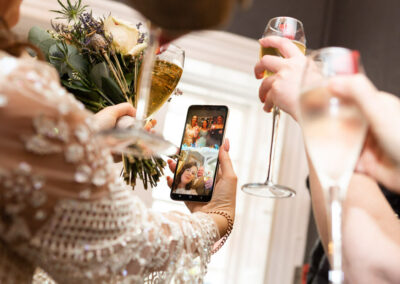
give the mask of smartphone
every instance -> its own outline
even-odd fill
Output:
[[[171,198],[175,200],[180,200],[206,202],[211,200],[219,165],[218,156],[219,149],[223,142],[228,114],[228,107],[221,105],[193,105],[189,107],[186,118],[181,142],[179,159],[175,170],[174,179],[171,192]]]

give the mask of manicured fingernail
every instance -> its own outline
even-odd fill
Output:
[[[226,138],[224,144],[224,149],[227,153],[228,152],[230,147],[230,143],[228,138]]]

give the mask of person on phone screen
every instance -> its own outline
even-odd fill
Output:
[[[210,135],[208,143],[209,146],[217,149],[219,148],[218,141],[222,141],[223,132],[224,124],[224,120],[223,116],[219,115],[216,119],[216,123],[214,123],[211,127],[210,131]]]
[[[198,139],[196,145],[198,147],[206,147],[206,144],[209,131],[208,122],[206,119],[204,119],[201,124],[201,128],[199,130]]]
[[[211,175],[209,173],[206,177],[206,175],[204,175],[204,167],[202,166],[200,166],[198,171],[197,174],[197,178],[194,180],[193,185],[192,187],[196,189],[198,195],[207,195],[211,194],[211,188],[213,184],[213,178],[209,176]]]
[[[190,162],[183,165],[179,173],[178,173],[172,188],[176,194],[199,195],[206,195],[210,193],[210,189],[212,186],[212,179],[204,180],[204,167],[198,167],[196,162]]]
[[[185,134],[183,144],[184,144],[188,147],[194,147],[198,138],[199,131],[200,127],[198,125],[198,118],[195,114],[191,119],[191,123],[190,124],[188,123],[185,128]]]
[[[178,173],[172,188],[174,192],[178,194],[197,195],[197,191],[193,188],[193,184],[197,176],[198,168],[196,163],[195,162],[191,162],[183,165],[182,168],[179,173]]]

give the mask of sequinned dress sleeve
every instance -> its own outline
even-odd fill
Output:
[[[208,215],[200,213],[186,215],[174,212],[159,213],[145,207],[141,200],[134,196],[131,189],[118,177],[110,153],[96,134],[96,128],[91,114],[59,85],[57,72],[45,63],[11,57],[3,54],[0,58],[0,264],[0,283],[30,283],[35,266],[40,267],[58,283],[139,283],[148,282],[167,283],[173,281],[177,283],[202,283],[213,244],[219,237],[215,223]]]

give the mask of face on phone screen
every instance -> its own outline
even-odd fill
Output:
[[[218,152],[223,140],[226,120],[228,110],[226,106],[191,106],[188,111],[180,152],[180,158],[177,164],[171,195],[172,199],[185,200],[210,201],[215,181],[216,173],[218,166]]]

